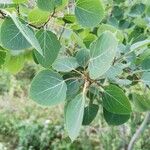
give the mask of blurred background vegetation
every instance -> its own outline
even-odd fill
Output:
[[[133,113],[131,119],[125,124],[121,126],[115,127],[107,125],[102,115],[101,108],[94,122],[89,126],[84,127],[84,130],[82,130],[79,138],[72,144],[69,138],[68,138],[64,128],[63,121],[64,121],[63,114],[63,105],[52,107],[42,107],[38,105],[33,102],[28,98],[28,94],[29,84],[37,71],[39,69],[38,66],[31,62],[25,64],[24,68],[21,72],[16,75],[13,75],[5,71],[1,70],[0,73],[0,150],[51,150],[102,150],[122,150],[127,149],[127,147],[131,138],[144,119],[145,114],[139,113]],[[150,125],[148,125],[144,132],[140,137],[134,146],[134,150],[150,150]]]

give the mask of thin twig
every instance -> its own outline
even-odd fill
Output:
[[[147,112],[147,113],[144,120],[140,126],[137,130],[135,134],[134,134],[129,143],[128,148],[127,150],[132,150],[133,148],[135,143],[141,135],[146,127],[150,119],[150,112]]]

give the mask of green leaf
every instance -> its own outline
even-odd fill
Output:
[[[118,76],[119,76],[123,73],[123,69],[127,68],[129,64],[126,64],[118,63],[110,67],[110,69],[105,73],[107,74],[105,74],[108,79],[114,79]]]
[[[90,33],[89,32],[83,40],[84,43],[87,48],[89,48],[91,43],[97,39],[97,36],[94,34]]]
[[[125,2],[125,0],[112,0],[116,3],[119,4]]]
[[[142,70],[146,70],[144,71],[149,70],[150,72],[150,57],[146,59],[142,62],[141,67],[142,65]]]
[[[140,3],[133,5],[129,14],[129,15],[133,17],[137,17],[138,15],[142,15],[144,13],[145,9],[145,5],[143,3]]]
[[[76,55],[76,57],[77,61],[80,66],[85,67],[88,65],[88,62],[90,58],[90,51],[87,49],[82,49],[78,51]]]
[[[41,10],[37,8],[34,8],[33,11],[32,9],[28,15],[28,19],[30,23],[31,24],[40,26],[41,25],[45,23],[45,21],[46,23],[48,19],[50,14],[48,13],[50,12],[46,12]]]
[[[115,57],[116,53],[117,45],[117,41],[113,34],[110,32],[104,32],[98,39],[98,40],[92,43],[90,49],[90,53],[91,57],[90,59],[88,68],[90,77],[93,79],[96,79],[103,75],[111,66]]]
[[[76,58],[72,57],[63,57],[56,59],[57,60],[53,63],[52,67],[56,70],[60,72],[69,72],[76,69],[79,65],[77,62]]]
[[[88,27],[94,27],[98,25],[102,20],[104,16],[104,8],[102,2],[99,0],[76,0],[75,14],[79,23],[83,26]]]
[[[51,70],[43,70],[34,78],[31,84],[30,93],[30,98],[34,100],[36,102],[42,105],[48,106],[51,105],[57,104],[64,101],[66,99],[66,95],[67,87],[65,82],[61,76],[57,73]]]
[[[6,51],[2,50],[0,50],[0,68],[2,64],[3,65],[5,61],[6,55]]]
[[[38,8],[42,9],[40,10],[48,11],[52,12],[54,10],[55,6],[55,2],[54,1],[56,0],[43,0],[45,1],[41,0],[37,0],[37,4]]]
[[[43,52],[44,57],[43,57],[36,51],[34,51],[36,57],[38,61],[43,67],[48,68],[50,67],[57,57],[61,47],[60,43],[55,34],[50,31],[48,31],[41,29],[43,30],[38,31],[36,35],[36,37],[39,42]]]
[[[79,79],[73,79],[66,81],[67,87],[67,99],[71,99],[71,98],[75,97],[78,92],[80,88],[80,84],[78,80]]]
[[[17,7],[17,4],[7,3],[0,3],[0,8],[5,9],[6,8],[10,8]]]
[[[15,24],[16,26],[19,30],[18,35],[20,32],[33,47],[34,48],[39,52],[39,54],[43,55],[42,50],[39,43],[31,29],[26,26],[26,25],[19,21],[19,20],[13,12],[12,14],[7,11],[4,12],[8,15],[9,15]]]
[[[106,110],[112,113],[117,114],[130,114],[132,110],[131,111],[131,106],[129,101],[125,94],[124,93],[122,89],[114,85],[110,85],[104,89],[103,98],[102,96],[103,101],[103,105]]]
[[[109,125],[119,125],[123,124],[129,120],[130,116],[129,114],[125,115],[121,115],[112,113],[108,111],[104,108],[103,111],[104,117],[106,121]]]
[[[71,14],[65,14],[63,18],[63,21],[66,23],[70,24],[75,22],[76,20],[75,15]]]
[[[28,1],[29,0],[13,0],[13,3],[18,4],[24,3]]]
[[[123,18],[124,12],[122,8],[118,6],[114,6],[111,13],[112,13],[112,14],[115,18],[119,20]]]
[[[25,60],[25,58],[23,54],[20,55],[12,56],[11,56],[7,59],[5,64],[4,65],[10,73],[15,74],[16,74],[21,71],[24,66]]]
[[[103,32],[108,31],[109,31],[115,34],[116,34],[116,38],[121,42],[123,41],[124,37],[122,32],[113,26],[112,26],[108,24],[102,24],[98,29],[97,33],[99,37]]]
[[[99,108],[99,106],[95,104],[89,104],[89,106],[85,107],[84,111],[84,115],[82,125],[89,125],[95,118],[98,112]]]
[[[146,14],[149,18],[150,16],[150,5],[148,5],[146,9]]]
[[[19,50],[26,49],[32,46],[29,43],[23,35],[19,30],[11,19],[5,19],[1,27],[1,40],[3,47],[7,48],[5,49],[15,50]]]
[[[134,93],[132,96],[133,100],[134,108],[135,106],[135,111],[143,112],[148,111],[150,110],[150,97],[146,95],[142,95],[136,94]]]
[[[147,85],[150,86],[150,72],[144,72],[141,79],[142,82]]]
[[[66,128],[70,138],[73,142],[77,137],[79,135],[80,129],[82,125],[83,117],[84,113],[84,109],[85,101],[86,97],[85,97],[84,93],[77,95],[76,97],[69,102],[65,108],[65,120]]]
[[[130,49],[131,51],[135,51],[136,50],[144,47],[150,44],[150,40],[149,39],[145,39],[147,40],[140,41],[132,45],[131,45]]]

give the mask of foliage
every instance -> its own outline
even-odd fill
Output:
[[[93,120],[91,126],[84,126],[81,131],[80,136],[77,140],[72,143],[67,136],[67,134],[64,129],[63,122],[63,105],[56,106],[52,107],[42,107],[34,103],[28,99],[27,94],[28,88],[31,81],[38,67],[34,64],[29,63],[25,65],[24,69],[16,75],[14,76],[7,72],[5,72],[5,77],[3,73],[0,76],[0,83],[4,82],[2,83],[6,86],[0,86],[1,91],[0,98],[1,101],[0,106],[0,149],[4,150],[5,149],[9,150],[16,149],[29,149],[29,147],[32,149],[41,149],[46,147],[48,149],[57,149],[72,150],[80,149],[87,150],[104,149],[108,150],[115,149],[125,149],[127,146],[132,135],[136,130],[141,123],[145,114],[140,112],[141,113],[135,112],[131,114],[131,119],[124,125],[117,127],[107,125],[106,121],[104,119],[103,114],[103,110],[99,109],[95,119],[88,112],[89,119],[85,118],[83,124],[89,123],[91,116]],[[150,143],[149,131],[150,125],[148,127],[136,143],[134,150],[139,149],[148,150]],[[94,104],[84,110],[92,110],[90,109],[96,110],[98,105]]]
[[[107,123],[113,125],[119,125],[127,121],[133,111],[137,111],[139,107],[141,112],[146,106],[146,111],[150,110],[149,104],[150,102],[149,96],[150,90],[150,37],[150,25],[149,11],[150,4],[148,0],[140,1],[132,0],[134,1],[102,0],[74,0],[76,1],[61,0],[57,1],[53,0],[46,0],[44,3],[40,0],[31,8],[28,4],[28,0],[14,0],[8,4],[2,3],[0,12],[1,16],[0,23],[0,59],[1,57],[0,65],[3,70],[7,70],[15,74],[21,70],[24,65],[25,61],[33,61],[41,66],[39,73],[34,78],[32,82],[29,95],[34,101],[45,106],[49,106],[63,102],[65,103],[64,114],[66,128],[70,138],[74,141],[79,133],[81,126],[90,124],[95,119],[98,107],[104,110],[104,117]],[[34,9],[38,11],[37,16],[32,15]],[[136,95],[137,91],[141,91],[140,96]],[[95,109],[91,109],[94,105]],[[86,122],[84,118],[88,118]],[[38,14],[41,12],[40,17]]]

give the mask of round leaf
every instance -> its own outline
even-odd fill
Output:
[[[7,48],[8,49],[15,50],[19,50],[26,49],[30,47],[31,47],[31,46],[24,36],[23,35],[16,26],[14,22],[10,19],[5,19],[1,27],[1,40],[3,47]]]
[[[30,92],[30,96],[34,101],[38,103],[46,106],[51,105],[57,104],[64,101],[66,99],[66,95],[67,87],[65,82],[59,74],[50,70],[43,70],[34,78],[31,84]]]
[[[17,18],[15,13],[12,13],[12,14],[7,11],[4,12],[12,19],[13,23],[14,22],[16,26],[19,30],[19,31],[16,36],[20,33],[26,38],[26,39],[33,47],[34,48],[38,51],[38,53],[42,55],[43,56],[42,50],[39,43],[36,38],[33,31],[28,27],[26,27],[28,26],[24,24]]]
[[[75,14],[79,23],[83,26],[88,27],[94,27],[98,25],[100,23],[104,16],[104,10],[102,2],[99,0],[76,0],[76,3]]]
[[[61,47],[60,43],[55,34],[50,31],[42,30],[41,30],[37,32],[36,37],[39,42],[43,52],[44,57],[42,57],[37,51],[33,51],[35,52],[35,55],[38,61],[42,66],[46,68],[50,67],[57,57]]]
[[[103,97],[103,105],[106,110],[112,113],[117,114],[130,114],[132,110],[131,111],[131,107],[130,103],[128,99],[122,90],[123,89],[121,89],[118,87],[114,85],[110,85],[103,90],[105,90],[102,99]]]
[[[99,109],[99,106],[95,104],[89,104],[89,106],[85,107],[84,112],[83,123],[81,124],[85,125],[88,125],[93,121],[97,114]]]
[[[28,19],[31,24],[36,25],[42,25],[43,24],[48,20],[49,16],[49,12],[46,12],[41,10],[37,8],[33,9],[28,15]]]
[[[130,116],[129,114],[125,115],[121,115],[108,112],[106,109],[103,109],[104,119],[105,117],[106,122],[110,125],[119,125],[123,124],[129,120]]]
[[[93,42],[90,48],[90,53],[91,57],[90,59],[88,68],[90,77],[93,79],[96,79],[103,75],[111,66],[115,57],[116,53],[117,45],[117,41],[113,34],[110,32],[105,32],[94,42]]]

